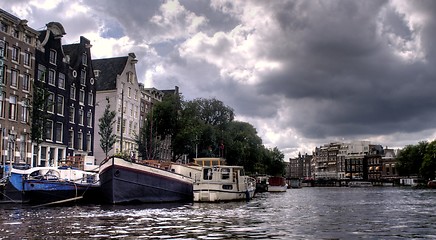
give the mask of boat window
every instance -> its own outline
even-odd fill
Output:
[[[233,186],[231,185],[222,185],[222,189],[228,190],[232,190],[233,188]]]
[[[221,175],[222,179],[229,179],[230,177],[230,169],[226,168],[222,168],[221,171]]]
[[[210,168],[204,168],[203,171],[203,179],[206,180],[211,180],[212,178],[212,169]]]

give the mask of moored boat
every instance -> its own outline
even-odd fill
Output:
[[[275,177],[269,177],[268,182],[269,182],[268,191],[271,192],[283,192],[287,191],[287,188],[288,186],[286,182],[286,179],[283,177],[273,176]]]
[[[78,169],[61,167],[60,168],[52,167],[33,167],[35,168],[21,169],[11,168],[3,193],[3,202],[25,203],[36,204],[49,204],[64,203],[73,201],[88,202],[93,202],[98,195],[99,187],[98,176],[96,173],[84,171]]]
[[[268,187],[269,185],[268,180],[269,176],[265,175],[260,175],[255,177],[256,181],[256,192],[259,193],[266,192],[268,191]]]
[[[353,181],[349,182],[348,186],[351,187],[371,187],[374,185],[370,182],[364,181]]]
[[[100,167],[99,174],[102,192],[105,202],[113,204],[136,203],[184,202],[188,202],[193,200],[193,178],[188,177],[186,172],[182,173],[178,173],[174,171],[169,163],[155,164],[148,164],[130,161],[125,160],[117,157],[111,157],[101,162]]]
[[[222,201],[245,200],[249,200],[254,196],[256,187],[256,180],[253,178],[245,175],[244,170],[242,166],[228,166],[223,165],[219,166],[205,166],[202,168],[201,175],[195,179],[194,186],[194,201],[199,202],[213,202]]]
[[[428,180],[427,187],[429,188],[436,189],[436,180],[430,180],[429,182]]]

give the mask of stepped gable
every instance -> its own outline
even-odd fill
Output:
[[[98,71],[98,74],[95,74],[96,78],[96,91],[112,90],[116,89],[117,76],[122,73],[127,63],[128,55],[124,57],[120,57],[103,59],[97,59],[92,61],[93,66],[95,71]]]

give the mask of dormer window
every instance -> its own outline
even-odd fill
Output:
[[[49,62],[52,64],[56,65],[57,53],[55,50],[51,49],[50,51]]]
[[[87,55],[88,54],[84,53],[82,55],[82,64],[86,66],[87,66],[87,62],[88,58],[87,60]]]
[[[132,72],[128,72],[127,75],[127,80],[129,83],[133,83],[133,76],[134,78],[133,74],[134,75]]]

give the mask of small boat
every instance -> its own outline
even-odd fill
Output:
[[[436,180],[430,180],[429,182],[428,180],[427,187],[429,188],[436,189]]]
[[[34,167],[27,169],[21,169],[11,168],[10,173],[3,192],[3,202],[25,203],[36,204],[56,204],[74,201],[87,202],[94,202],[98,195],[99,188],[98,175],[95,173],[67,167]]]
[[[283,192],[287,191],[288,184],[287,186],[286,180],[284,177],[280,177],[274,176],[276,177],[269,177],[268,182],[269,182],[268,191],[271,192]]]
[[[374,185],[370,182],[364,181],[353,181],[349,182],[348,186],[351,187],[371,187]]]
[[[266,175],[258,175],[260,176],[256,176],[256,192],[258,193],[267,192],[268,190],[268,184],[269,186],[268,179],[269,177]]]
[[[110,157],[103,161],[100,165],[99,175],[101,184],[101,189],[105,202],[113,204],[140,203],[186,202],[192,202],[193,198],[193,178],[188,177],[189,173],[185,170],[183,174],[177,172],[171,168],[171,163],[155,161],[153,162],[148,161],[138,162],[125,160],[117,157]]]
[[[256,187],[256,180],[253,178],[245,175],[244,170],[242,166],[230,166],[223,165],[219,166],[204,166],[199,177],[196,177],[194,184],[194,202],[215,202],[220,201],[249,200],[254,196]]]

